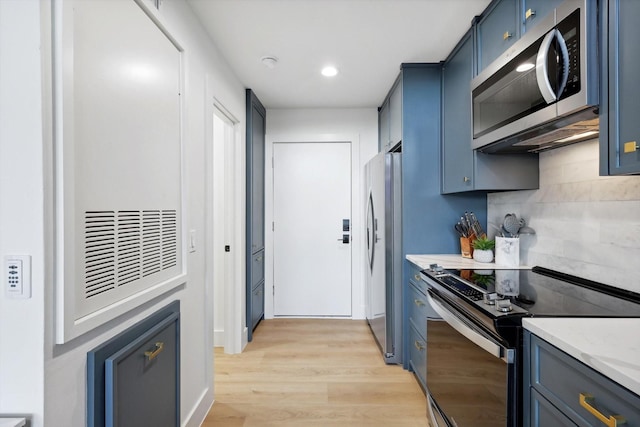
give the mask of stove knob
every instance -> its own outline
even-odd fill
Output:
[[[512,311],[513,309],[512,305],[510,300],[498,300],[495,302],[496,306],[495,309],[500,312],[506,313]]]
[[[483,302],[487,305],[495,305],[495,303],[498,298],[497,293],[485,293],[483,296]]]

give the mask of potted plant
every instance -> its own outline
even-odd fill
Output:
[[[471,243],[474,249],[473,253],[473,257],[475,261],[486,263],[490,263],[493,259],[493,250],[495,247],[495,241],[489,238],[485,235],[478,238]]]

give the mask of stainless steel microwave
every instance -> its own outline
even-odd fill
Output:
[[[597,137],[599,130],[598,110],[599,98],[598,56],[599,46],[597,0],[565,0],[515,43],[500,57],[471,81],[473,130],[472,148],[487,153],[537,152]]]

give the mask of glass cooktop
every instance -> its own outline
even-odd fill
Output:
[[[434,277],[444,286],[459,295],[478,304],[488,294],[496,294],[499,299],[509,299],[513,305],[522,309],[532,316],[550,316],[559,317],[563,316],[582,317],[640,317],[640,294],[624,290],[540,267],[535,267],[531,270],[445,270],[449,275],[439,275]]]

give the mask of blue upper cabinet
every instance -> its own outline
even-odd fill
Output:
[[[441,145],[442,167],[441,190],[442,194],[456,193],[481,190],[488,191],[537,189],[539,185],[538,156],[534,154],[505,154],[499,155],[485,154],[472,150],[471,90],[470,85],[473,73],[473,30],[469,30],[442,66],[442,96],[441,100],[442,116],[442,138]]]
[[[496,59],[524,34],[555,9],[564,0],[494,0],[483,13],[479,19],[477,26],[477,68],[478,74]]]
[[[471,101],[470,82],[472,77],[473,57],[473,46],[471,32],[468,32],[456,49],[443,66],[442,107],[443,134],[442,155],[443,164],[442,169],[442,192],[447,193],[474,190],[473,176],[473,154],[471,150]]]
[[[546,16],[553,11],[555,7],[562,3],[562,0],[524,0],[524,6],[522,11],[523,27],[523,33],[527,31],[534,26]]]
[[[640,15],[640,0],[602,0],[603,17],[602,21],[603,33],[609,37],[603,37],[602,50],[603,54],[601,107],[600,114],[600,175],[640,174],[640,90],[638,79],[640,72],[640,51],[637,46],[640,39],[640,29],[637,24],[637,19]]]
[[[379,110],[379,151],[388,151],[399,143],[402,139],[402,79],[398,78],[394,84],[388,96]]]
[[[483,14],[479,21],[477,26],[478,66],[478,72],[480,72],[496,59],[520,37],[520,23],[518,19],[519,13],[519,2],[512,0],[500,0],[491,4]]]
[[[390,106],[389,99],[386,99],[385,101],[379,109],[378,116],[379,138],[378,145],[378,149],[380,152],[387,151],[390,144]]]

